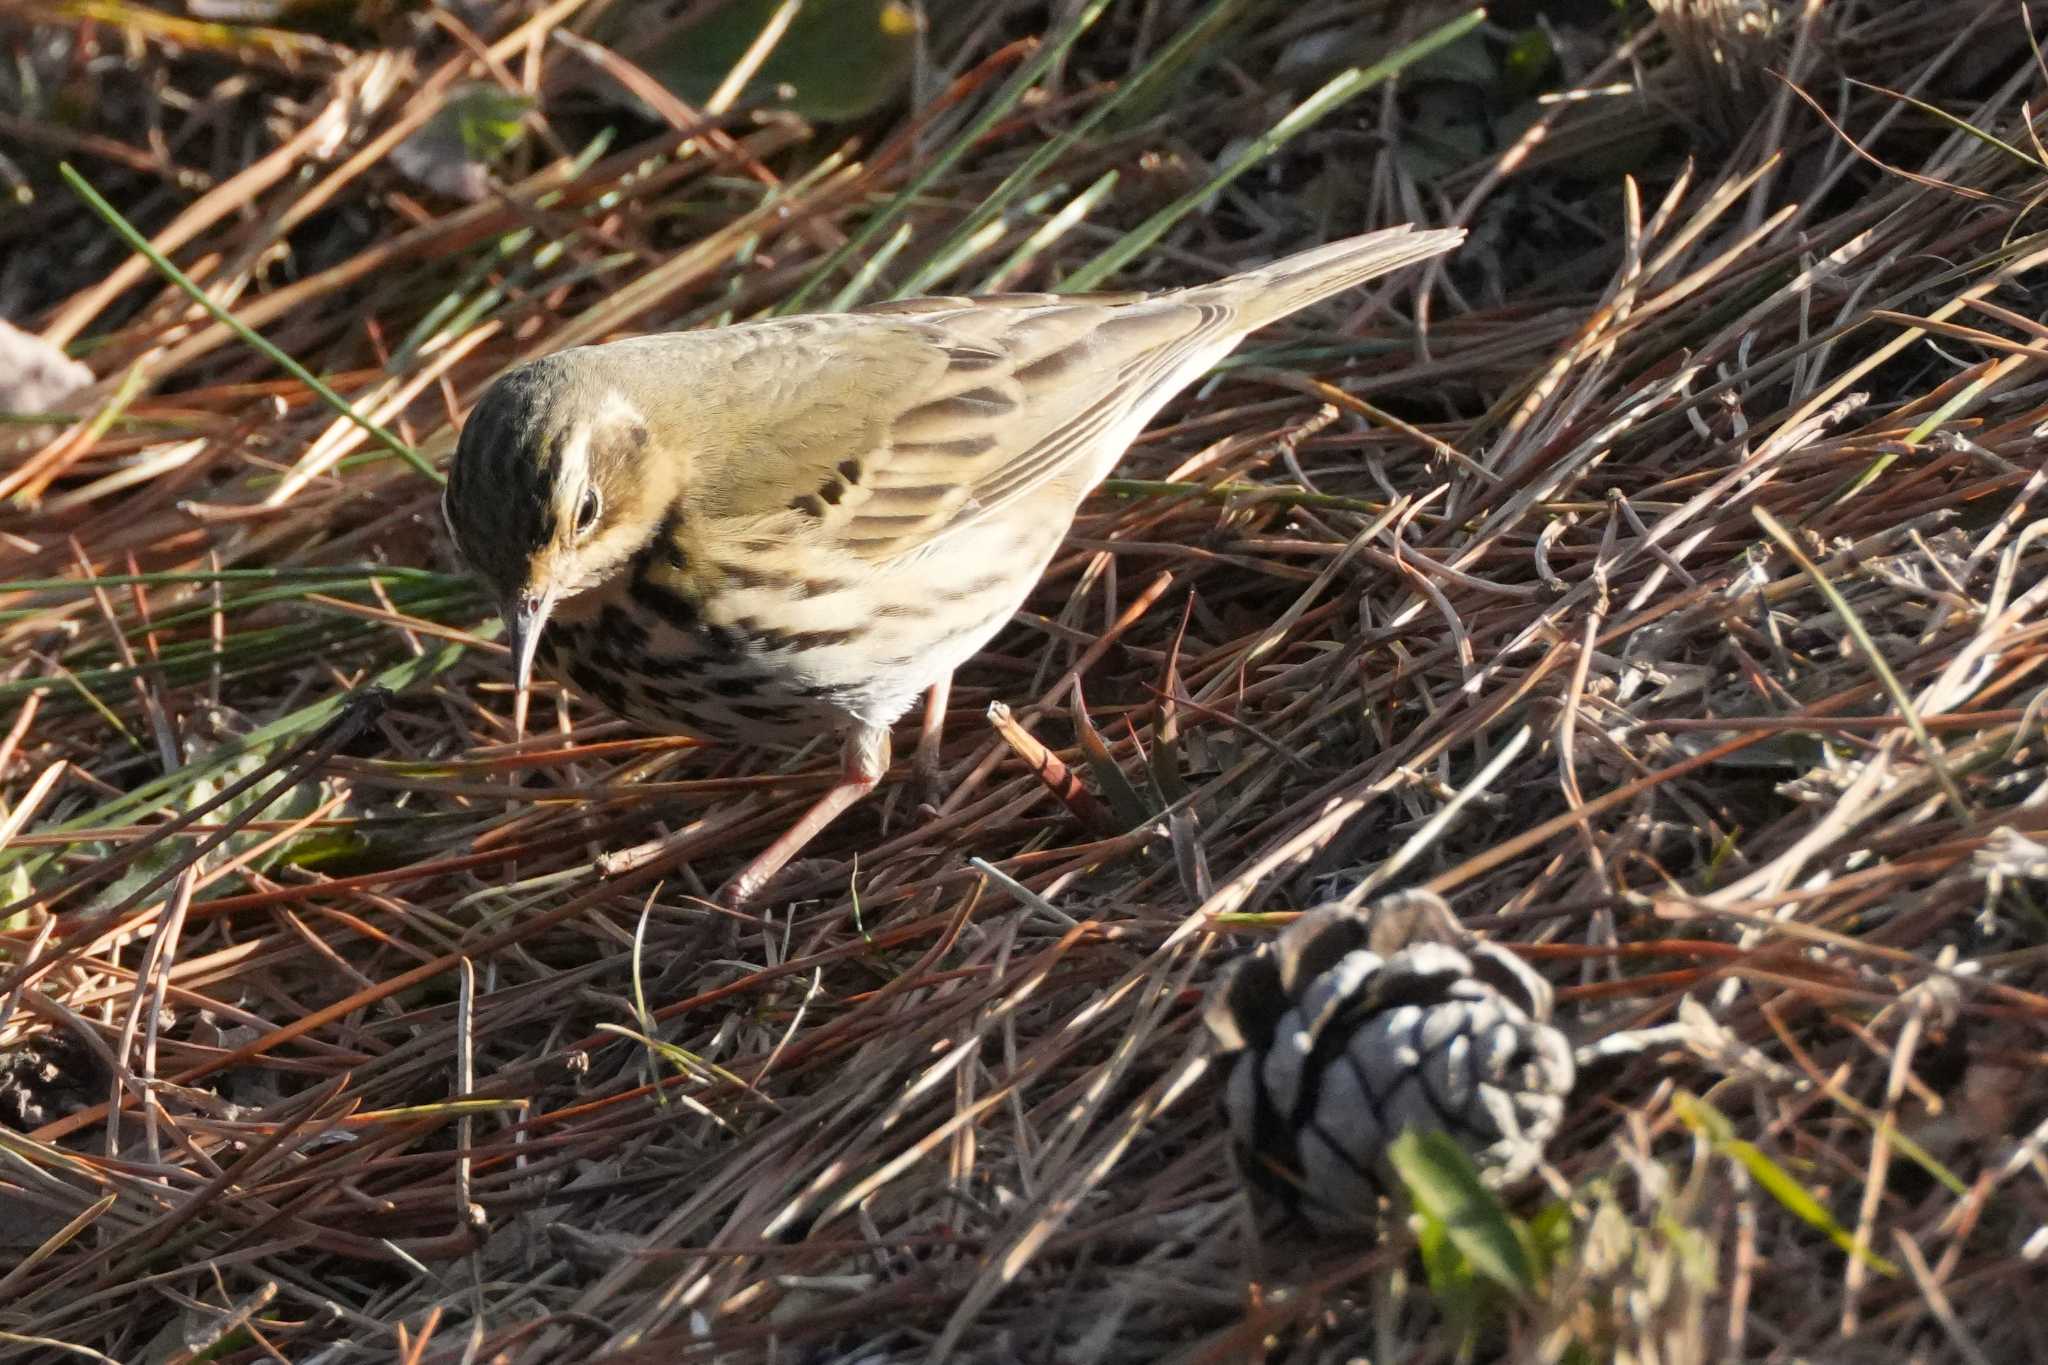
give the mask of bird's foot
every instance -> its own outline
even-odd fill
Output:
[[[786,899],[786,894],[828,876],[846,873],[846,864],[835,858],[798,858],[775,870],[763,880],[745,880],[748,868],[731,878],[716,894],[717,903],[724,908],[734,910],[762,902]]]
[[[739,910],[755,897],[767,882],[768,878],[751,875],[751,865],[730,879],[715,893],[714,900],[720,906],[728,910]]]
[[[916,801],[919,814],[926,819],[936,818],[940,814],[949,790],[936,753],[921,748],[914,757],[911,775],[911,792]]]

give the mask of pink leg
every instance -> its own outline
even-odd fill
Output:
[[[761,890],[776,873],[842,813],[873,789],[889,765],[889,731],[879,727],[862,727],[848,736],[844,751],[843,778],[815,802],[797,821],[737,874],[718,892],[719,902],[736,909]]]
[[[951,678],[950,674],[932,685],[927,693],[925,713],[912,765],[916,794],[924,804],[936,808],[944,798],[940,761],[944,723],[949,697]]]

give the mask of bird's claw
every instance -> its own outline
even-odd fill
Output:
[[[928,819],[938,815],[949,792],[936,754],[922,748],[913,758],[911,776],[911,791],[916,800],[920,813]]]

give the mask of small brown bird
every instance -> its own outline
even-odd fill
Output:
[[[522,712],[534,661],[637,724],[706,739],[789,745],[832,731],[845,734],[843,779],[727,885],[721,898],[739,904],[885,773],[890,727],[926,689],[937,689],[1013,616],[1037,581],[1082,501],[1163,405],[1260,327],[1335,293],[1454,248],[1463,232],[1400,227],[1326,245],[1215,283],[1153,295],[1017,295],[909,300],[848,313],[796,317],[570,349],[517,367],[495,382],[463,428],[442,507],[456,546],[495,596],[507,623]]]

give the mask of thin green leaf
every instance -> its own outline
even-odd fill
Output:
[[[965,249],[1052,165],[1115,113],[1147,98],[1147,89],[1154,89],[1180,67],[1199,68],[1212,51],[1206,41],[1216,23],[1241,6],[1243,0],[1216,0],[1209,10],[1190,21],[1148,64],[1070,127],[1038,147],[977,206],[930,255],[929,262],[947,262],[965,254]],[[928,265],[919,279],[936,278],[941,272]]]
[[[2048,167],[2038,158],[1955,115],[1914,96],[1882,86],[1852,78],[1847,83],[1878,92],[1905,103],[1988,147],[2001,151],[2035,174],[2048,174]]]
[[[1106,172],[1027,237],[984,281],[982,289],[991,288],[991,282],[1005,282],[1022,274],[1044,252],[1066,235],[1109,195],[1118,181],[1120,172],[1111,170]]]
[[[303,384],[337,412],[438,485],[446,482],[442,475],[413,448],[380,425],[361,415],[355,406],[266,339],[214,302],[201,288],[164,256],[67,162],[58,169],[72,189],[135,250],[221,324]]]
[[[212,758],[181,767],[72,818],[46,828],[48,833],[77,832],[86,837],[97,827],[177,804],[194,786],[227,771],[241,754],[268,753],[274,746],[289,743],[325,725],[353,703],[363,689],[353,693],[337,692],[266,724],[242,738],[238,746],[226,746]],[[461,645],[447,644],[402,661],[382,671],[367,684],[398,693],[453,666],[467,650]],[[61,853],[61,849],[26,858],[22,850],[0,850],[0,869],[22,860],[32,878]]]
[[[1855,612],[1816,563],[1807,556],[1790,533],[1768,510],[1758,505],[1752,514],[1811,580],[1841,620],[1917,742],[1924,757],[1952,807],[1958,821],[1966,827],[1973,822],[1972,811],[1912,701]]]
[[[1731,1158],[1786,1210],[1800,1220],[1829,1238],[1838,1248],[1890,1278],[1899,1275],[1898,1266],[1859,1243],[1846,1227],[1839,1223],[1821,1201],[1778,1163],[1753,1143],[1734,1137],[1731,1123],[1703,1099],[1683,1092],[1673,1097],[1673,1108],[1684,1122],[1711,1137],[1716,1152]]]
[[[858,269],[846,285],[825,307],[824,311],[831,312],[847,311],[857,306],[872,288],[875,281],[914,236],[914,226],[908,222],[899,226],[895,234]]]
[[[1485,17],[1484,9],[1475,9],[1447,23],[1369,67],[1350,69],[1336,76],[1262,135],[1249,143],[1209,181],[1158,212],[1056,286],[1062,293],[1092,290],[1161,239],[1176,223],[1208,202],[1220,190],[1338,108],[1417,61],[1474,29]]]
[[[923,169],[824,262],[805,283],[773,310],[774,316],[802,312],[806,304],[845,263],[860,256],[914,206],[918,200],[1009,113],[1107,8],[1110,0],[1089,0],[1054,36],[1044,41],[1034,55],[997,91],[988,104],[948,146],[927,161]]]

